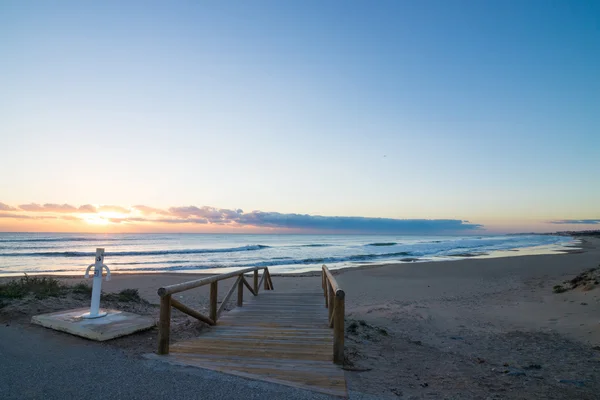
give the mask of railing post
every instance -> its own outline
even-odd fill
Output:
[[[242,279],[239,281],[237,291],[237,305],[238,307],[242,307],[243,305],[243,286],[244,288],[243,279],[243,275],[241,275]]]
[[[160,304],[159,334],[158,337],[158,347],[157,354],[162,355],[169,354],[170,329],[171,309],[171,295],[166,295],[161,297]]]
[[[255,294],[256,295],[258,295],[259,290],[258,286],[258,270],[255,270],[253,274],[253,286]]]
[[[209,316],[216,324],[217,318],[217,310],[218,288],[218,281],[217,281],[210,283],[210,309]]]
[[[334,347],[333,351],[334,357],[334,363],[339,364],[344,364],[344,353],[345,315],[345,294],[343,290],[338,290],[335,295],[334,316]]]
[[[328,300],[328,321],[331,321],[332,318],[332,314],[336,305],[338,305],[334,303],[334,296],[335,296],[331,282],[327,279]]]
[[[269,290],[269,283],[268,274],[268,270],[266,267],[263,271],[264,277],[264,284],[263,289],[266,290],[264,291]]]

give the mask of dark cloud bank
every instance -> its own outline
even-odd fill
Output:
[[[245,213],[240,209],[220,209],[209,207],[183,206],[185,207],[171,207],[168,211],[169,218],[152,219],[152,221],[159,221],[165,223],[217,224],[222,225],[233,224],[269,228],[281,228],[297,230],[368,233],[417,233],[424,234],[428,233],[461,232],[481,229],[481,225],[471,223],[467,221],[448,219],[429,220],[425,219],[402,219],[334,216],[319,216],[302,214],[255,211]],[[156,214],[165,215],[165,211],[153,209]],[[139,218],[134,220],[141,223]],[[143,206],[147,210],[151,208]]]
[[[564,220],[550,221],[550,223],[555,224],[578,224],[589,225],[600,224],[600,219],[579,219],[581,220],[573,219],[566,219]]]

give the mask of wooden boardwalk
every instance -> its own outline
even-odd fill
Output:
[[[223,314],[217,324],[195,339],[175,343],[170,346],[170,354],[159,357],[174,363],[204,368],[221,372],[300,388],[342,397],[348,397],[343,369],[333,363],[333,331],[329,328],[328,313],[322,292],[286,292],[266,291],[257,296],[251,296],[243,305]]]

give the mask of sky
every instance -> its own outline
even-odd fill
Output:
[[[3,0],[0,9],[0,231],[57,231],[313,232],[492,233],[592,229],[600,228],[600,3],[561,1],[242,1],[104,2]]]

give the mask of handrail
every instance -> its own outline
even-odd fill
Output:
[[[199,287],[210,283],[219,281],[250,272],[256,271],[262,269],[268,269],[265,267],[253,267],[222,274],[212,276],[196,280],[171,285],[164,287],[158,288],[158,295],[162,297],[169,294],[172,294],[191,289]]]
[[[339,364],[344,364],[344,337],[345,329],[344,325],[345,311],[345,292],[339,286],[336,280],[327,267],[323,264],[322,269],[322,287],[324,292],[325,302],[325,307],[328,308],[329,323],[329,327],[334,329],[333,356],[334,363]]]
[[[274,290],[270,274],[267,267],[253,267],[200,279],[162,287],[157,290],[160,297],[160,311],[158,345],[158,349],[157,354],[169,354],[171,307],[175,308],[210,325],[216,325],[218,318],[237,287],[237,307],[243,307],[243,291],[244,285],[255,296],[259,295],[260,286],[264,283],[264,290]],[[199,287],[210,284],[210,315],[206,316],[172,298],[172,294]],[[239,277],[224,298],[218,310],[217,308],[218,282],[225,279],[235,277]],[[251,286],[243,275],[253,271],[253,285]],[[264,270],[260,283],[258,279],[258,270]]]

